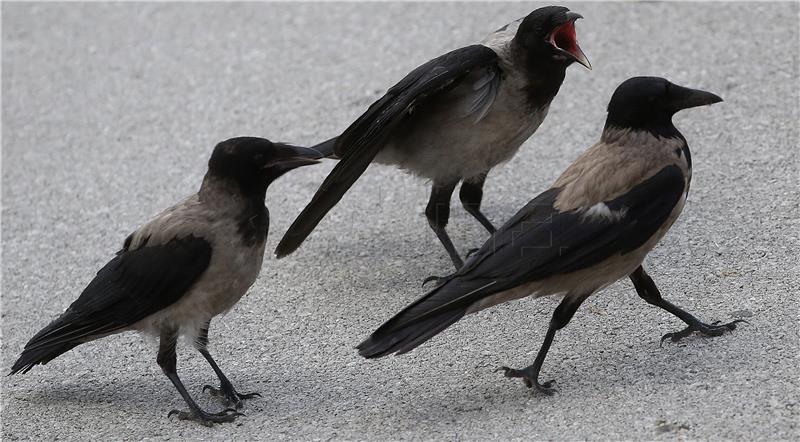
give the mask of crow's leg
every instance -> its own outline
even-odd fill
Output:
[[[496,230],[492,223],[488,219],[480,210],[483,194],[483,188],[487,174],[483,173],[476,176],[464,180],[461,186],[459,195],[464,209],[483,225],[486,230],[492,235]]]
[[[188,411],[171,410],[168,415],[169,416],[176,414],[180,420],[192,420],[200,423],[206,426],[211,426],[215,423],[230,422],[234,421],[236,417],[242,415],[233,409],[226,409],[218,413],[209,413],[201,409],[189,394],[177,374],[176,367],[177,362],[176,351],[176,346],[178,334],[176,329],[164,330],[161,332],[159,349],[157,359],[159,365],[181,395],[189,407]]]
[[[551,396],[555,391],[553,384],[553,380],[542,383],[538,381],[540,371],[546,356],[554,338],[556,331],[567,325],[580,305],[591,293],[576,296],[567,294],[555,310],[551,320],[543,343],[533,364],[523,369],[514,369],[504,366],[497,370],[503,370],[506,377],[513,378],[522,378],[525,384],[528,388],[535,387],[538,391]]]
[[[639,296],[649,303],[665,310],[676,316],[687,324],[686,328],[680,331],[666,334],[662,337],[661,341],[668,339],[676,342],[683,338],[688,336],[695,331],[707,336],[719,336],[728,331],[735,330],[737,323],[748,322],[740,319],[726,324],[718,324],[718,322],[711,324],[707,324],[702,322],[684,310],[664,299],[662,297],[652,278],[646,273],[641,265],[629,276]]]
[[[483,225],[491,235],[497,230],[480,210],[483,193],[483,187],[486,177],[486,172],[470,178],[462,183],[459,195],[464,208],[469,213]],[[435,281],[438,286],[442,284],[449,279],[449,277],[431,276],[424,279],[423,286],[429,282]],[[462,261],[453,259],[457,271],[463,265]],[[474,248],[467,252],[465,259],[480,249]],[[441,240],[447,249],[447,242],[452,246],[448,237],[445,244],[445,240]],[[449,215],[449,196],[447,202],[447,209]],[[430,211],[430,202],[428,208]],[[437,229],[432,225],[435,231]],[[441,230],[444,231],[444,226]],[[433,193],[431,198],[433,199]]]
[[[202,388],[204,392],[208,390],[212,396],[222,399],[227,406],[233,406],[237,409],[242,408],[244,400],[262,396],[256,392],[243,394],[237,392],[232,384],[221,370],[208,351],[208,332],[210,323],[206,323],[196,341],[196,348],[204,357],[215,372],[220,381],[220,387],[216,388],[210,385],[206,385]]]
[[[457,180],[446,183],[435,183],[433,184],[429,201],[427,205],[425,213],[430,226],[435,233],[449,255],[457,271],[463,264],[463,263],[445,229],[449,221],[450,209],[450,201],[458,181]]]

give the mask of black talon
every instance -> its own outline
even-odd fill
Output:
[[[479,248],[473,248],[468,251],[465,256],[465,260],[469,258],[469,257],[481,249]]]
[[[428,282],[435,281],[436,281],[436,287],[437,287],[443,284],[449,280],[452,276],[453,275],[448,275],[443,277],[437,276],[430,276],[426,278],[425,279],[422,284],[423,288]]]
[[[195,421],[205,426],[210,427],[215,423],[233,422],[238,416],[243,416],[245,415],[229,408],[217,413],[209,413],[199,409],[188,411],[182,411],[175,409],[171,410],[168,414],[168,418],[176,414],[179,420],[188,420]]]
[[[442,280],[442,277],[436,276],[430,276],[426,278],[425,278],[422,284],[422,288],[423,287],[428,283],[432,281]]]
[[[724,324],[720,324],[721,321],[716,321],[711,324],[707,324],[697,321],[697,323],[691,324],[681,331],[668,333],[662,336],[661,341],[661,345],[668,338],[673,342],[677,342],[695,332],[697,332],[704,336],[713,337],[721,336],[726,330],[731,331],[735,329],[737,324],[742,322],[749,323],[745,320],[741,319],[737,319],[729,323]]]
[[[506,366],[502,366],[495,370],[495,372],[502,370],[504,371],[504,376],[508,378],[521,378],[527,388],[531,388],[535,387],[537,391],[549,396],[554,394],[557,390],[552,385],[556,382],[553,380],[547,381],[543,383],[539,383],[537,379],[525,369],[521,370],[513,369]]]
[[[535,388],[539,392],[546,395],[552,395],[557,391],[553,386],[555,382],[552,380],[541,383],[538,380],[541,369],[547,354],[555,336],[556,331],[566,326],[580,305],[591,293],[575,296],[566,296],[554,311],[543,343],[538,352],[533,364],[523,369],[513,369],[503,365],[494,371],[504,370],[504,377],[513,378],[521,378],[528,388]]]
[[[238,409],[243,407],[243,400],[262,396],[257,393],[239,394],[231,383],[219,367],[207,349],[208,339],[208,330],[209,324],[205,324],[207,325],[202,329],[197,341],[199,345],[198,351],[202,354],[214,371],[219,379],[221,385],[217,388],[210,385],[204,385],[202,389],[204,393],[208,391],[211,396],[222,400],[223,404],[227,406],[233,406]]]
[[[203,392],[209,391],[211,396],[213,397],[222,399],[225,405],[232,405],[238,409],[243,408],[243,400],[251,399],[255,397],[263,397],[260,393],[255,392],[251,393],[243,394],[237,392],[232,385],[222,384],[219,389],[206,384],[203,388]]]
[[[668,338],[676,342],[696,331],[703,335],[713,337],[722,335],[727,330],[734,330],[737,323],[743,322],[748,323],[746,320],[738,319],[726,324],[720,324],[720,320],[710,324],[705,324],[681,308],[664,299],[661,295],[653,280],[645,271],[641,265],[634,272],[629,275],[639,296],[650,304],[663,309],[681,319],[688,326],[681,331],[664,334],[661,339],[660,346]]]
[[[232,422],[239,416],[244,416],[233,408],[227,408],[220,412],[210,413],[200,408],[188,392],[179,377],[176,370],[176,358],[175,347],[178,335],[176,329],[171,329],[166,331],[162,331],[157,360],[162,369],[183,398],[189,408],[186,412],[176,409],[169,411],[167,417],[177,416],[179,420],[189,420],[197,422],[205,426],[210,427],[217,423]],[[223,391],[235,391],[229,381],[221,373],[209,354],[208,358],[220,378]],[[203,391],[211,390],[212,394],[220,392],[210,385],[204,385]],[[208,342],[205,336],[206,330],[200,335],[203,341]],[[201,353],[207,354],[206,350],[202,347]]]

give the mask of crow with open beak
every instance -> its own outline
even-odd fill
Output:
[[[63,314],[35,335],[26,345],[10,374],[29,371],[36,364],[45,364],[80,344],[123,331],[133,330],[157,336],[160,340],[157,362],[188,405],[189,411],[171,411],[180,418],[194,420],[209,426],[216,422],[233,422],[243,401],[259,394],[239,394],[217,365],[207,349],[210,322],[213,317],[232,308],[256,280],[262,263],[270,216],[264,204],[266,191],[270,183],[288,171],[301,166],[316,163],[322,154],[312,149],[271,142],[266,139],[243,137],[230,139],[217,145],[208,164],[208,171],[198,192],[160,214],[127,237],[121,250],[97,274],[80,295]],[[176,371],[176,342],[180,334],[186,336],[206,359],[220,380],[220,388],[204,387],[232,407],[216,414],[201,409],[187,392]]]
[[[386,322],[357,348],[367,359],[408,352],[467,315],[503,302],[524,297],[563,294],[563,299],[554,312],[542,346],[533,364],[525,369],[502,367],[506,376],[522,378],[528,387],[534,387],[545,393],[552,393],[552,382],[539,383],[539,372],[556,332],[567,324],[583,301],[596,292],[624,277],[630,277],[639,295],[647,302],[675,315],[688,325],[684,330],[663,336],[676,341],[695,331],[708,336],[717,336],[736,327],[737,321],[726,324],[707,324],[662,298],[655,284],[642,267],[645,256],[666,233],[684,207],[691,178],[691,157],[686,140],[672,123],[672,116],[679,110],[720,102],[721,98],[711,93],[677,86],[661,78],[639,77],[627,80],[618,87],[609,104],[606,124],[600,141],[582,154],[555,182],[551,188],[534,198],[504,225],[454,274],[442,284]]]
[[[338,156],[340,161],[326,178],[310,202],[289,228],[276,249],[276,256],[282,257],[295,251],[331,208],[339,201],[372,161],[395,165],[432,182],[432,189],[425,213],[431,227],[458,270],[463,263],[445,229],[449,219],[451,195],[461,181],[460,198],[465,209],[492,234],[496,229],[480,209],[486,175],[495,166],[510,159],[541,124],[564,79],[566,67],[575,62],[591,68],[576,39],[575,21],[582,16],[563,7],[551,6],[538,9],[489,35],[482,43],[460,48],[436,58],[415,69],[393,87],[340,135],[315,147],[327,156]]]

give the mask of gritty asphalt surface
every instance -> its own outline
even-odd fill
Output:
[[[722,337],[659,345],[660,335],[683,327],[677,319],[640,301],[629,282],[623,280],[590,299],[556,338],[541,377],[558,381],[559,394],[545,398],[492,371],[500,365],[522,367],[532,362],[557,299],[521,300],[468,317],[408,355],[366,362],[352,348],[387,318],[425,292],[419,285],[426,275],[447,273],[451,264],[424,220],[427,183],[389,167],[372,166],[297,253],[279,261],[268,255],[257,283],[232,311],[212,324],[212,352],[240,391],[259,391],[264,397],[249,401],[237,423],[208,428],[166,417],[169,410],[186,406],[155,362],[155,344],[131,332],[86,344],[25,375],[2,378],[2,439],[220,439],[430,439],[453,440],[516,439],[554,440],[797,439],[800,410],[798,371],[798,263],[800,212],[798,153],[799,58],[798,3],[723,4],[725,3],[570,4],[587,18],[578,24],[578,37],[595,70],[572,66],[543,126],[510,163],[493,171],[487,184],[484,210],[498,225],[549,184],[582,151],[598,139],[611,91],[628,76],[650,74],[721,94],[725,103],[681,113],[675,119],[694,152],[694,180],[685,213],[645,263],[666,297],[707,321],[743,318],[750,322]],[[2,369],[7,371],[28,339],[65,309],[135,227],[198,187],[214,143],[241,134],[308,144],[335,135],[408,70],[445,51],[478,41],[491,31],[539,6],[535,4],[68,4],[6,3],[2,5]],[[267,203],[272,215],[269,252],[334,163],[329,162],[285,176],[270,189]],[[219,408],[200,388],[217,382],[206,362],[186,344],[179,348],[179,374],[204,408]],[[450,232],[461,252],[483,243],[487,234],[455,202]]]

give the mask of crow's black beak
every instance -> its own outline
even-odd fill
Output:
[[[695,89],[686,88],[681,86],[671,85],[669,90],[670,100],[670,104],[676,112],[680,110],[686,109],[699,106],[714,104],[723,101],[723,99],[717,95],[706,91]]]
[[[287,171],[299,167],[318,163],[324,156],[319,151],[309,148],[284,144],[276,144],[276,151],[273,160],[266,164],[265,168],[277,167],[284,171]]]
[[[592,69],[590,62],[580,47],[577,40],[575,26],[575,21],[584,17],[580,14],[570,11],[566,12],[567,22],[555,28],[550,34],[548,38],[549,43],[557,50],[590,70]]]

